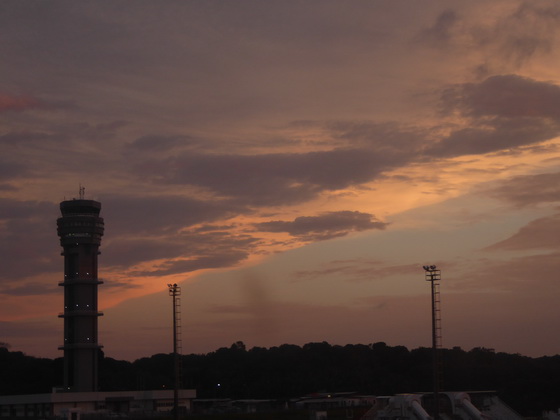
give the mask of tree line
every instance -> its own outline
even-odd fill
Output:
[[[326,342],[309,343],[302,346],[286,344],[269,348],[258,347],[248,348],[240,341],[206,354],[181,355],[181,387],[196,389],[198,398],[223,398],[240,399],[251,398],[280,399],[295,398],[316,392],[339,392],[352,391],[372,395],[392,395],[397,393],[428,392],[432,390],[432,348],[418,348],[410,350],[403,346],[389,346],[382,342],[367,344],[332,345]],[[538,415],[544,410],[556,410],[560,405],[560,356],[533,358],[516,354],[509,354],[478,347],[468,351],[455,347],[451,349],[441,349],[443,364],[443,389],[451,391],[496,391],[502,400],[524,415]],[[158,354],[131,362],[112,359],[100,353],[99,391],[158,389],[174,388],[173,354]],[[51,392],[52,388],[62,384],[63,358],[54,359],[36,358],[0,346],[0,395],[9,395]]]

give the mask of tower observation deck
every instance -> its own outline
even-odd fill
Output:
[[[97,392],[99,350],[103,347],[98,342],[98,317],[102,315],[98,310],[98,285],[103,283],[98,278],[98,260],[99,248],[104,230],[103,218],[99,217],[102,203],[91,200],[85,200],[80,190],[80,199],[67,200],[60,203],[61,217],[57,219],[58,233],[63,250],[64,262],[64,280],[58,284],[64,287],[64,312],[58,316],[64,319],[64,344],[58,348],[64,351],[64,385],[67,390],[74,392]]]

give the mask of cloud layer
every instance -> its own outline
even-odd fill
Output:
[[[443,5],[434,1],[403,6],[400,2],[345,4],[336,1],[207,3],[171,1],[164,5],[141,1],[126,9],[109,2],[78,5],[62,0],[52,3],[2,3],[0,21],[3,32],[0,54],[11,59],[0,71],[0,252],[3,256],[0,293],[7,301],[2,316],[15,317],[11,308],[25,304],[31,318],[53,310],[39,305],[40,296],[59,297],[55,280],[63,268],[55,225],[59,203],[85,185],[87,197],[101,201],[106,228],[100,259],[108,308],[159,290],[169,282],[196,282],[201,273],[216,272],[230,279],[234,270],[265,263],[283,252],[303,247],[309,254],[307,267],[293,266],[288,283],[304,287],[320,277],[334,284],[312,298],[308,308],[294,296],[284,304],[300,313],[319,314],[323,299],[341,298],[334,308],[349,319],[360,319],[346,308],[359,293],[367,301],[375,291],[358,288],[389,283],[366,281],[398,277],[403,285],[430,250],[430,238],[436,231],[449,230],[449,250],[481,265],[475,274],[458,259],[446,263],[456,269],[454,289],[460,294],[486,282],[496,290],[525,291],[525,285],[510,266],[527,275],[524,264],[540,264],[538,287],[549,286],[556,266],[559,188],[560,80],[557,75],[560,6],[554,1],[464,1]],[[344,246],[356,251],[371,250],[371,256],[352,256],[319,262],[316,248]],[[404,236],[401,243],[382,259],[386,244],[366,242],[391,234]],[[470,239],[471,232],[482,232],[466,252],[458,232]],[[240,308],[240,302],[220,301],[217,308]],[[233,313],[220,315],[223,323],[232,322]],[[467,205],[448,212],[462,198]]]

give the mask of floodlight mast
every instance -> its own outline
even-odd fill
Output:
[[[441,347],[441,327],[440,304],[439,282],[441,279],[441,271],[434,265],[426,265],[422,267],[425,271],[425,280],[431,283],[432,324],[432,346],[433,368],[433,387],[434,411],[433,420],[439,420],[439,395],[440,387],[441,367],[439,351]]]
[[[172,296],[173,300],[173,345],[174,367],[174,420],[179,420],[179,399],[178,397],[180,385],[180,375],[179,350],[179,336],[180,304],[181,287],[176,284],[167,284],[169,292],[169,296]]]

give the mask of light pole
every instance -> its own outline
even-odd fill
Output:
[[[440,315],[439,282],[441,279],[441,273],[435,265],[426,265],[422,267],[425,271],[425,279],[431,283],[432,324],[432,348],[433,370],[433,387],[434,409],[434,420],[439,420],[439,411],[440,371],[439,349],[441,346],[441,319]]]
[[[179,420],[179,398],[178,398],[180,382],[180,375],[178,345],[178,319],[179,297],[181,293],[181,288],[176,284],[167,284],[170,296],[173,298],[173,343],[174,365],[174,419]]]

